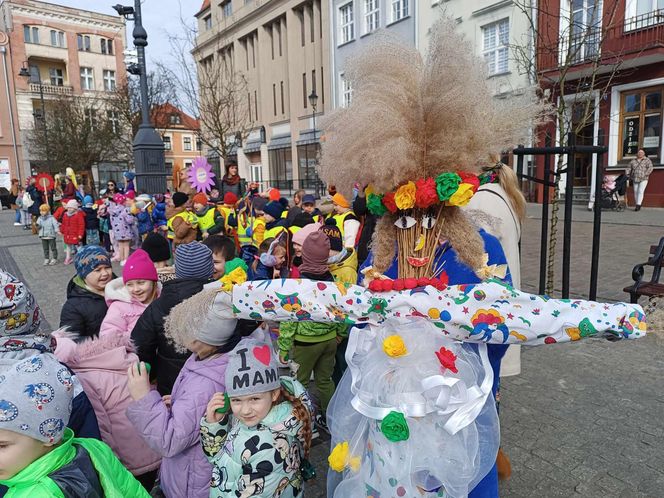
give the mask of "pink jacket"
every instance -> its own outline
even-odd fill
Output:
[[[129,339],[135,324],[148,306],[132,298],[125,286],[121,277],[113,280],[106,286],[104,294],[108,308],[107,314],[102,322],[99,335],[103,337],[107,335],[120,333],[124,335]],[[161,283],[158,281],[158,296],[161,291]]]
[[[126,416],[126,409],[132,401],[127,386],[127,368],[139,359],[131,350],[131,343],[126,336],[117,334],[89,339],[78,344],[65,335],[55,333],[57,341],[56,357],[74,371],[81,382],[96,414],[102,438],[112,449],[124,465],[133,474],[137,476],[160,467],[160,458],[143,440]]]

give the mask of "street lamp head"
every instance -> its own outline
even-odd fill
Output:
[[[308,97],[309,102],[313,109],[315,110],[317,106],[318,96],[315,90],[313,90],[311,94]]]
[[[27,67],[23,66],[20,70],[19,72],[19,76],[28,78],[31,76],[30,73],[29,69]]]
[[[119,15],[124,16],[128,16],[134,14],[134,8],[130,6],[124,6],[120,4],[117,4],[112,7],[118,14]]]

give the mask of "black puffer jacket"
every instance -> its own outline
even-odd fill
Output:
[[[161,395],[170,394],[174,383],[183,365],[190,354],[178,352],[165,336],[164,321],[174,306],[203,290],[203,286],[210,280],[190,279],[175,279],[164,284],[160,296],[147,307],[132,330],[131,337],[140,360],[152,364],[151,376],[157,380],[157,389]]]
[[[76,276],[69,283],[67,289],[67,299],[61,311],[60,320],[60,327],[69,327],[69,330],[79,334],[78,342],[90,337],[94,337],[98,336],[102,322],[107,312],[108,308],[104,297],[87,289],[84,282],[80,277]]]
[[[40,216],[39,206],[43,203],[42,196],[38,189],[33,185],[29,185],[26,190],[29,195],[33,201],[33,204],[27,209],[31,215]]]
[[[362,230],[357,248],[358,266],[361,266],[368,256],[370,243],[374,232],[377,220],[377,217],[368,211],[366,201],[366,197],[357,196],[353,203],[353,212],[359,217],[364,217],[364,221],[362,226]]]

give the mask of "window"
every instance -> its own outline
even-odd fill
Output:
[[[222,10],[222,14],[223,18],[228,18],[232,16],[232,2],[231,0],[227,0],[220,5],[220,6]]]
[[[380,13],[378,0],[364,0],[364,32],[369,33],[379,28],[380,26]]]
[[[278,41],[279,54],[280,58],[283,54],[282,49],[282,32],[281,23],[280,21],[277,25]]]
[[[316,71],[315,69],[311,71],[312,89],[312,93],[317,93],[316,90]]]
[[[114,134],[118,134],[120,130],[119,121],[119,115],[117,111],[107,110],[107,117],[110,125]]]
[[[307,82],[307,74],[303,72],[302,77],[303,98],[303,103],[304,109],[307,109],[308,103]]]
[[[186,151],[192,151],[192,137],[190,136],[184,136],[183,139],[183,150]]]
[[[340,91],[341,101],[340,103],[342,107],[349,107],[352,102],[352,89],[350,81],[345,78],[343,72],[340,76]]]
[[[276,94],[276,84],[273,84],[273,108],[274,116],[278,115],[277,114]]]
[[[203,19],[204,23],[205,30],[210,30],[212,27],[212,18],[210,14]]]
[[[30,79],[30,83],[39,83],[41,79],[39,67],[33,64],[30,64],[29,67]]]
[[[92,108],[86,108],[84,111],[86,121],[88,124],[91,130],[95,129],[97,124],[96,119],[96,113],[94,109]]]
[[[81,67],[80,72],[81,88],[84,90],[94,90],[94,84],[93,69],[86,67]]]
[[[49,73],[51,85],[58,86],[64,86],[64,77],[62,69],[54,68],[49,68]]]
[[[248,114],[251,120],[252,114],[252,109],[251,94],[249,91],[247,94],[248,110]]]
[[[256,68],[256,56],[255,51],[256,39],[252,34],[251,42],[252,62],[252,67],[255,68]]]
[[[33,27],[25,25],[24,28],[24,39],[25,43],[29,43],[38,44],[40,43],[39,36],[39,30],[37,27]]]
[[[181,124],[181,118],[179,114],[171,114],[169,117],[169,123],[174,125],[178,125]]]
[[[257,96],[257,92],[255,89],[254,94],[254,102],[255,116],[255,120],[258,121],[258,115]]]
[[[77,35],[77,40],[78,50],[81,51],[87,51],[87,52],[91,51],[91,45],[90,36],[86,35],[79,35],[81,34]]]
[[[639,29],[664,22],[661,10],[664,10],[664,0],[627,0],[625,16],[625,29],[630,30]]]
[[[621,94],[621,143],[620,158],[628,160],[634,158],[638,149],[643,148],[649,158],[656,164],[660,161],[663,97],[664,87],[652,87]]]
[[[173,174],[173,162],[171,161],[166,161],[165,164],[167,178],[171,178]]]
[[[354,24],[353,3],[351,2],[339,7],[338,17],[339,31],[339,45],[352,41],[354,38]]]
[[[325,91],[325,87],[324,70],[322,65],[320,74],[321,80],[321,104],[324,105],[325,101],[325,94],[324,89]]]
[[[508,72],[509,40],[509,19],[504,19],[497,22],[482,27],[483,49],[483,56],[488,68],[489,75],[503,74]]]
[[[271,46],[271,57],[273,61],[275,58],[275,29],[273,24],[269,29]]]
[[[301,46],[305,46],[305,26],[304,9],[302,9],[298,11],[297,10],[296,14],[300,21],[301,35]]]
[[[105,91],[114,91],[116,88],[116,82],[115,71],[107,70],[103,70],[104,88]]]
[[[281,111],[282,115],[285,114],[284,95],[284,82],[282,81],[280,82],[281,98]]]
[[[567,11],[563,8],[561,15],[562,20],[567,23],[567,30],[563,24],[561,31],[562,45],[561,60],[573,63],[579,63],[597,57],[600,47],[602,15],[602,0],[568,0],[566,5]]]
[[[391,18],[392,22],[398,21],[408,16],[409,14],[409,0],[392,0],[391,6],[392,6],[391,14]]]
[[[315,37],[315,11],[312,3],[312,6],[308,9],[310,16],[310,40],[313,44]]]
[[[113,55],[113,40],[109,39],[101,38],[100,41],[101,52],[102,54]]]
[[[164,149],[167,151],[173,150],[172,149],[171,136],[167,135],[163,136]]]
[[[52,30],[50,30],[50,37],[51,45],[55,47],[65,48],[65,41],[64,32],[60,31]]]

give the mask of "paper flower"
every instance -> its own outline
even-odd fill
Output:
[[[401,185],[395,192],[395,202],[398,209],[403,210],[411,209],[415,206],[416,190],[415,182],[409,181],[405,185]]]
[[[220,280],[222,284],[222,290],[226,292],[230,292],[234,285],[238,285],[247,281],[247,274],[244,268],[240,267],[237,267],[229,273],[226,273]]]
[[[396,213],[398,209],[395,200],[395,193],[393,192],[389,192],[384,195],[382,199],[383,204],[392,214]]]
[[[457,173],[447,172],[439,175],[435,180],[437,192],[440,201],[447,201],[456,192],[461,181],[461,177]]]
[[[439,202],[436,186],[434,178],[418,179],[415,184],[416,186],[416,196],[415,203],[416,207],[424,209],[428,208]]]
[[[393,442],[404,441],[409,438],[409,428],[406,420],[403,414],[399,412],[391,411],[381,422],[380,430],[389,441]]]
[[[404,342],[400,335],[392,335],[385,338],[383,342],[383,349],[386,354],[391,357],[398,357],[406,355],[408,351]]]
[[[444,347],[441,347],[440,350],[435,353],[439,361],[444,368],[449,370],[453,373],[459,373],[456,365],[457,356],[453,352],[449,350]]]
[[[211,169],[211,166],[204,157],[196,157],[193,162],[187,173],[189,183],[199,192],[205,192],[210,191],[215,184],[214,179],[215,176]]]
[[[471,184],[473,187],[473,192],[476,192],[480,185],[480,180],[478,176],[472,173],[464,172],[460,172],[458,173],[461,178],[461,182],[464,183]]]
[[[387,212],[387,208],[383,205],[382,200],[382,196],[372,193],[367,195],[367,208],[370,213],[376,216],[382,216]]]
[[[328,458],[329,467],[336,472],[343,472],[348,467],[355,471],[359,470],[361,461],[360,457],[352,457],[350,454],[349,443],[345,441],[337,444],[334,448]]]
[[[447,201],[448,205],[455,206],[463,206],[467,205],[470,200],[473,196],[475,192],[476,188],[473,184],[467,183],[461,183],[458,187],[457,191]]]

